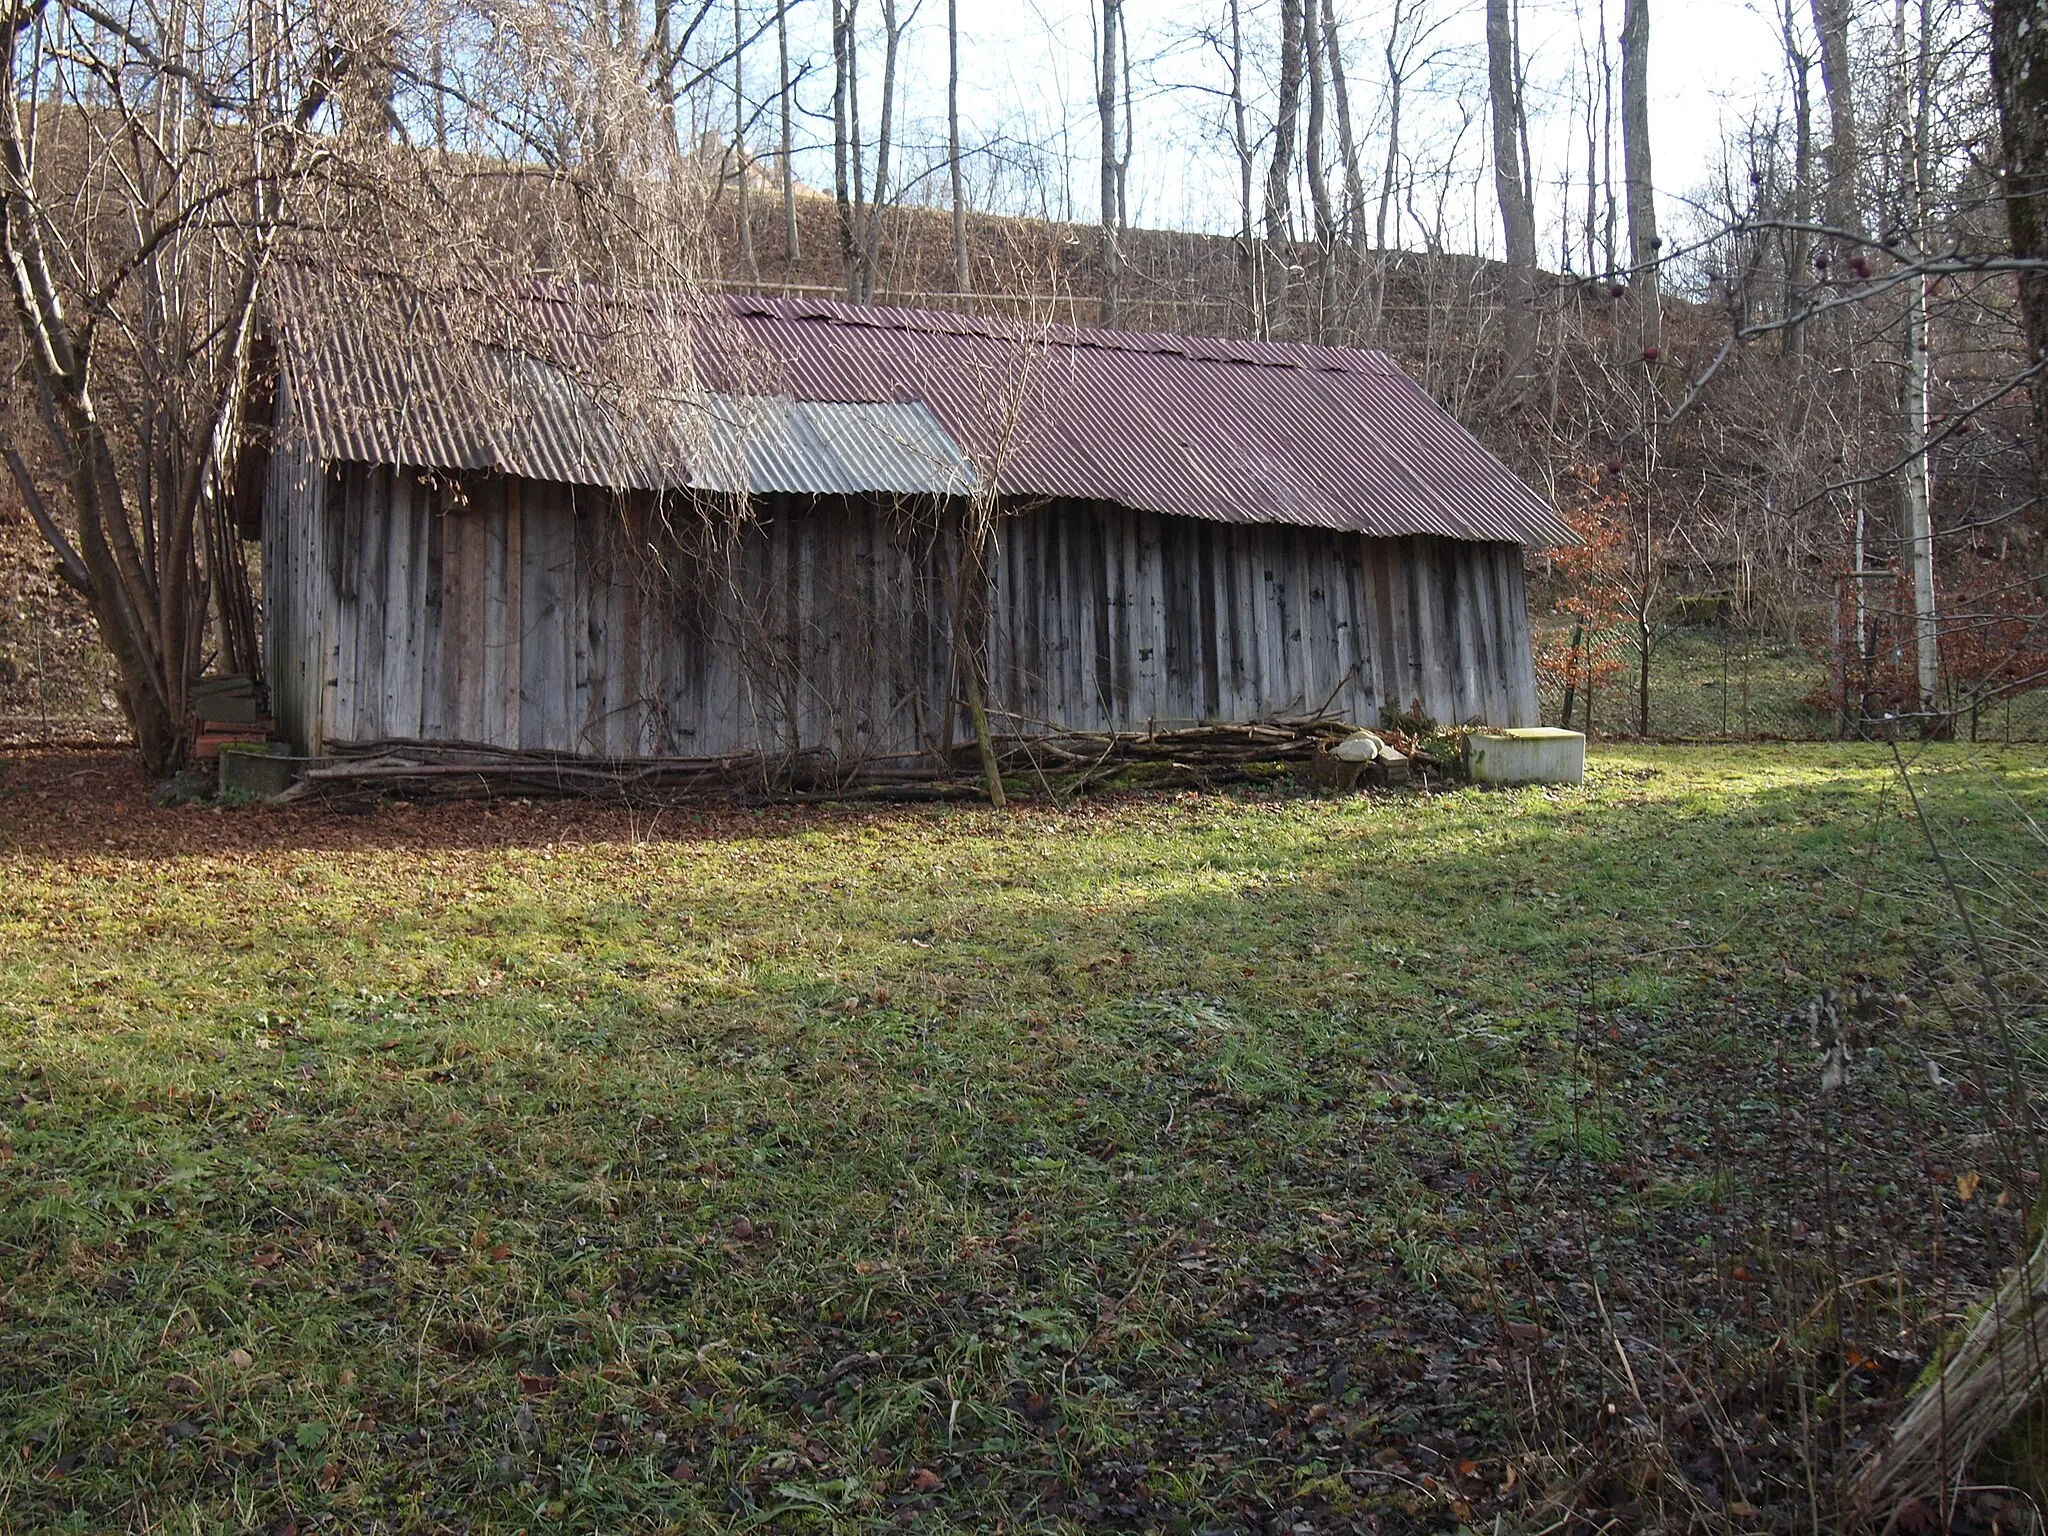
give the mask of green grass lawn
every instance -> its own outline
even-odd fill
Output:
[[[1940,1283],[1982,1283],[2017,1233],[1972,1106],[1931,1079],[1970,1047],[1931,999],[1946,962],[1920,843],[1882,748],[1602,750],[1584,788],[1323,799],[1302,791],[1113,798],[1073,808],[637,812],[544,806],[150,812],[118,758],[0,759],[0,1530],[609,1530],[775,1527],[1342,1529],[1509,1518],[1538,1496],[1539,1385],[1574,1368],[1541,1352],[1605,1308],[1693,1343],[1815,1327],[1794,1282],[1820,1265],[1896,1279],[1857,1290],[1844,1315],[1909,1378]],[[1951,745],[1917,754],[1916,781],[1945,837],[2048,879],[2048,856],[2012,837],[2018,812],[2048,820],[2048,754]],[[1861,978],[1886,1000],[1845,1093],[1827,1097],[1797,1007]],[[1707,1452],[1698,1471],[1731,1504],[1808,1495]],[[1842,1365],[1823,1419],[1885,1397]],[[1940,1218],[1948,1270],[1929,1269],[1927,1222]],[[1953,1177],[1981,1166],[1984,1192],[1960,1204]]]

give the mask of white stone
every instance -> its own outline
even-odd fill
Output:
[[[1471,778],[1476,782],[1497,784],[1582,783],[1585,769],[1585,737],[1581,732],[1545,727],[1511,729],[1474,731],[1466,740],[1466,756]]]
[[[1386,749],[1377,737],[1370,732],[1361,730],[1346,738],[1330,750],[1330,755],[1341,761],[1351,763],[1369,763],[1381,756]]]

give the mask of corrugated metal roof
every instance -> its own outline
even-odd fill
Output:
[[[802,401],[776,396],[717,393],[707,395],[708,441],[688,480],[693,487],[710,490],[819,494],[970,495],[976,484],[974,468],[928,408],[920,403],[846,403]]]
[[[296,424],[321,458],[458,471],[495,470],[537,480],[628,489],[697,488],[762,493],[968,495],[977,483],[973,466],[922,403],[813,401],[702,389],[684,356],[668,366],[608,367],[608,348],[660,344],[652,326],[635,336],[624,327],[633,318],[542,296],[506,311],[467,316],[463,341],[445,311],[363,313],[376,296],[356,295],[350,308],[331,302],[306,274],[291,274],[283,359]],[[631,386],[596,382],[624,377]]]
[[[812,400],[921,399],[1006,496],[1092,499],[1216,521],[1320,526],[1386,536],[1417,533],[1543,545],[1572,539],[1563,519],[1382,353],[1325,346],[1029,326],[943,313],[800,300],[727,298],[728,324],[710,327],[697,364],[712,379],[731,369],[774,378],[776,391]]]
[[[494,468],[532,478],[631,488],[691,485],[735,489],[740,441],[753,491],[962,493],[980,473],[1008,497],[1096,500],[1222,522],[1298,524],[1388,536],[1420,534],[1544,545],[1572,538],[1564,520],[1383,354],[1343,348],[1026,325],[938,312],[732,296],[663,315],[594,290],[540,286],[504,298],[456,344],[444,317],[366,324],[349,307],[321,306],[308,278],[288,277],[278,300],[295,412],[322,456],[456,469]]]
[[[530,479],[630,489],[680,485],[705,448],[703,394],[689,368],[606,369],[606,344],[624,338],[616,316],[587,304],[571,326],[566,308],[527,303],[478,305],[457,318],[445,304],[408,301],[396,288],[367,285],[334,292],[314,273],[287,267],[274,276],[271,297],[294,424],[321,458],[457,471],[498,470]],[[630,394],[617,380],[637,375]]]

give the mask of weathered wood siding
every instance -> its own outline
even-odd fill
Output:
[[[467,741],[624,757],[826,748],[844,763],[931,750],[946,738],[959,548],[955,510],[871,500],[771,500],[739,543],[663,596],[630,508],[594,492],[499,477],[454,488],[415,472],[363,466],[319,467],[278,455],[265,515],[266,632],[279,726],[308,750],[391,737]],[[1063,504],[1005,518],[988,563],[989,703],[998,729],[1155,727],[1333,711],[1377,724],[1383,704],[1420,707],[1440,719],[1533,723],[1535,702],[1519,547],[1419,537],[1391,540],[1288,527],[1223,525],[1102,506]]]

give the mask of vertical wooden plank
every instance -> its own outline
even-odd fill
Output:
[[[384,735],[398,739],[417,738],[416,696],[417,657],[413,642],[415,569],[413,563],[412,482],[402,469],[387,470],[388,487],[378,619],[381,632],[382,669],[379,707]]]
[[[1425,712],[1441,722],[1452,723],[1457,717],[1455,658],[1450,642],[1449,601],[1452,595],[1448,581],[1442,541],[1432,536],[1418,537],[1416,565],[1420,576],[1420,623],[1424,646]]]
[[[1186,576],[1192,551],[1193,519],[1166,517],[1142,513],[1141,544],[1147,542],[1149,601],[1156,607],[1153,619],[1156,634],[1151,709],[1162,721],[1189,722],[1195,717],[1188,662],[1192,630],[1188,621]]]
[[[1401,574],[1406,576],[1409,597],[1408,614],[1412,649],[1410,665],[1414,676],[1410,702],[1425,714],[1434,715],[1441,708],[1440,689],[1436,684],[1437,656],[1434,617],[1436,607],[1434,573],[1430,564],[1429,540],[1420,535],[1403,539],[1405,559]]]
[[[447,716],[443,683],[445,663],[443,637],[446,554],[445,543],[445,520],[442,509],[443,490],[436,484],[423,484],[416,499],[426,558],[422,584],[423,620],[421,663],[422,687],[422,737],[441,740],[447,733]]]
[[[1048,509],[1040,508],[1024,514],[1021,540],[1023,564],[1018,600],[1020,619],[1020,698],[1013,708],[1036,721],[1058,720],[1051,682],[1055,672],[1052,648],[1056,642],[1050,625],[1056,602],[1056,574],[1052,557],[1053,518]]]
[[[1257,686],[1257,717],[1264,719],[1286,706],[1286,663],[1282,657],[1286,619],[1286,555],[1283,529],[1266,524],[1252,530],[1257,552],[1257,588],[1253,588],[1255,622],[1257,626],[1257,666],[1260,670],[1260,682]]]
[[[990,563],[995,579],[989,594],[985,633],[988,650],[986,706],[997,729],[1016,730],[1019,717],[1027,711],[1024,683],[1025,656],[1026,580],[1024,573],[1027,556],[1024,529],[1019,520],[998,518],[993,538]],[[962,529],[973,510],[965,507],[947,517],[960,517]]]
[[[331,562],[326,600],[331,616],[324,686],[328,727],[324,733],[330,741],[344,742],[356,740],[356,694],[359,683],[357,659],[360,613],[360,574],[363,483],[366,471],[352,464],[341,469],[337,496],[333,502],[334,532],[329,542]]]
[[[1319,620],[1317,583],[1314,576],[1313,545],[1317,535],[1310,529],[1290,528],[1284,531],[1289,557],[1288,625],[1286,631],[1289,672],[1286,691],[1297,701],[1286,706],[1288,714],[1302,715],[1323,705],[1327,691],[1327,665],[1319,665],[1317,625]]]
[[[1246,577],[1239,548],[1242,529],[1235,525],[1219,525],[1213,532],[1214,592],[1219,629],[1216,714],[1220,720],[1235,721],[1247,718],[1244,710],[1252,631],[1247,605],[1241,596]]]
[[[1378,670],[1368,571],[1366,563],[1368,542],[1358,533],[1339,534],[1337,544],[1343,567],[1345,602],[1345,663],[1352,671],[1352,681],[1347,693],[1347,714],[1354,724],[1369,726],[1378,724]]]
[[[459,506],[449,510],[446,526],[448,556],[444,573],[444,623],[452,619],[444,636],[444,650],[452,665],[449,707],[453,715],[455,736],[464,741],[481,741],[487,734],[483,720],[486,613],[490,556],[483,488],[472,487]]]
[[[578,493],[574,487],[558,486],[547,522],[546,568],[553,608],[551,632],[551,665],[546,700],[546,745],[555,750],[577,751],[581,725],[578,695],[578,658],[581,647],[577,593],[577,547]]]
[[[500,688],[495,697],[495,739],[513,748],[521,744],[523,712],[522,706],[523,598],[525,578],[524,553],[524,483],[517,478],[507,477],[504,488],[503,525],[504,548],[502,563],[503,575],[502,652]]]
[[[1092,703],[1104,725],[1113,729],[1119,724],[1114,652],[1115,606],[1114,537],[1110,528],[1112,509],[1106,504],[1096,503],[1085,514],[1086,534],[1083,545],[1089,565],[1090,661]]]
[[[1163,727],[1178,723],[1181,713],[1165,685],[1170,675],[1165,664],[1168,643],[1161,519],[1151,512],[1127,512],[1126,567],[1130,598],[1127,621],[1128,644],[1133,672],[1131,713],[1134,719],[1159,722]]]
[[[1112,604],[1114,636],[1112,681],[1118,718],[1126,722],[1125,729],[1142,729],[1157,714],[1156,703],[1143,688],[1140,680],[1153,647],[1148,637],[1149,606],[1137,532],[1138,512],[1119,506],[1114,509],[1111,532],[1115,587]]]
[[[1450,540],[1438,539],[1434,541],[1434,563],[1438,572],[1443,615],[1440,632],[1444,638],[1444,686],[1452,701],[1438,718],[1461,723],[1473,714],[1470,644],[1470,626],[1463,618],[1469,602],[1465,569],[1458,556],[1459,546]]]
[[[572,750],[586,754],[602,751],[602,679],[600,675],[604,613],[596,588],[594,531],[607,513],[605,493],[579,489],[573,493],[568,575],[573,647],[573,693],[570,703]]]
[[[1429,711],[1432,688],[1429,679],[1431,647],[1427,616],[1429,601],[1429,577],[1425,567],[1425,541],[1419,536],[1405,536],[1396,545],[1396,562],[1392,575],[1399,598],[1405,645],[1402,708]]]
[[[1392,560],[1398,541],[1376,538],[1363,540],[1364,588],[1370,610],[1371,640],[1373,651],[1376,707],[1382,716],[1387,709],[1400,707],[1402,645],[1396,618]]]
[[[643,579],[637,564],[637,550],[626,550],[629,541],[636,542],[647,519],[643,499],[636,497],[627,509],[628,518],[617,530],[622,551],[615,564],[614,579],[619,588],[618,674],[621,680],[619,700],[619,738],[622,754],[632,756],[652,755],[659,750],[651,740],[648,676],[643,643]]]
[[[440,678],[441,736],[460,741],[469,735],[464,693],[468,659],[465,652],[471,627],[467,619],[470,600],[467,514],[459,504],[455,487],[443,486],[437,517],[441,533],[441,605]]]
[[[427,702],[439,608],[437,543],[435,536],[432,492],[415,473],[406,473],[406,495],[411,548],[409,587],[410,591],[406,633],[407,666],[406,685],[409,695],[401,718],[412,736],[425,738]]]
[[[1195,711],[1205,720],[1220,719],[1223,669],[1228,656],[1227,621],[1228,605],[1218,603],[1217,544],[1221,532],[1204,521],[1197,529],[1196,564],[1192,577],[1197,601],[1194,609],[1199,656]]]
[[[562,491],[559,486],[532,484],[522,494],[521,575],[522,627],[519,745],[527,750],[538,749],[551,745],[551,727],[562,645],[560,604],[551,569],[553,545],[552,531],[559,520],[558,501]]]
[[[576,548],[577,494],[573,487],[557,486],[551,499],[545,527],[544,565],[550,600],[549,663],[543,700],[543,744],[554,750],[574,751],[577,745],[580,723],[576,694],[576,665],[578,652],[576,586]]]
[[[1505,723],[1519,726],[1539,724],[1540,718],[1533,668],[1532,639],[1527,615],[1523,549],[1517,544],[1496,545],[1496,559],[1499,576],[1502,623],[1504,628],[1503,663],[1505,675]]]
[[[383,725],[383,655],[386,559],[385,550],[389,520],[389,471],[383,466],[364,466],[358,473],[360,487],[355,545],[354,658],[347,687],[352,694],[351,740],[372,741],[390,734]]]
[[[473,492],[468,516],[473,520],[478,586],[472,597],[477,606],[479,651],[475,675],[477,694],[471,716],[476,739],[496,745],[517,745],[516,738],[505,733],[506,662],[508,629],[507,592],[512,583],[507,570],[510,547],[506,479],[495,477]]]
[[[1507,708],[1503,660],[1501,652],[1500,595],[1492,545],[1471,542],[1460,547],[1469,572],[1467,586],[1472,595],[1472,606],[1475,622],[1474,663],[1476,708],[1487,723],[1502,724]]]
[[[295,542],[301,613],[305,620],[298,648],[302,671],[299,682],[300,705],[306,724],[310,753],[323,754],[329,737],[326,712],[329,694],[325,687],[327,656],[326,634],[333,620],[323,557],[326,549],[324,526],[331,514],[332,483],[326,467],[310,462],[306,469],[307,513]]]
[[[1460,656],[1470,682],[1466,685],[1470,699],[1465,712],[1487,722],[1499,719],[1497,696],[1489,684],[1489,675],[1493,670],[1493,640],[1490,633],[1493,614],[1493,582],[1487,579],[1492,572],[1486,546],[1462,541],[1452,546],[1458,558],[1458,591],[1467,616]]]

